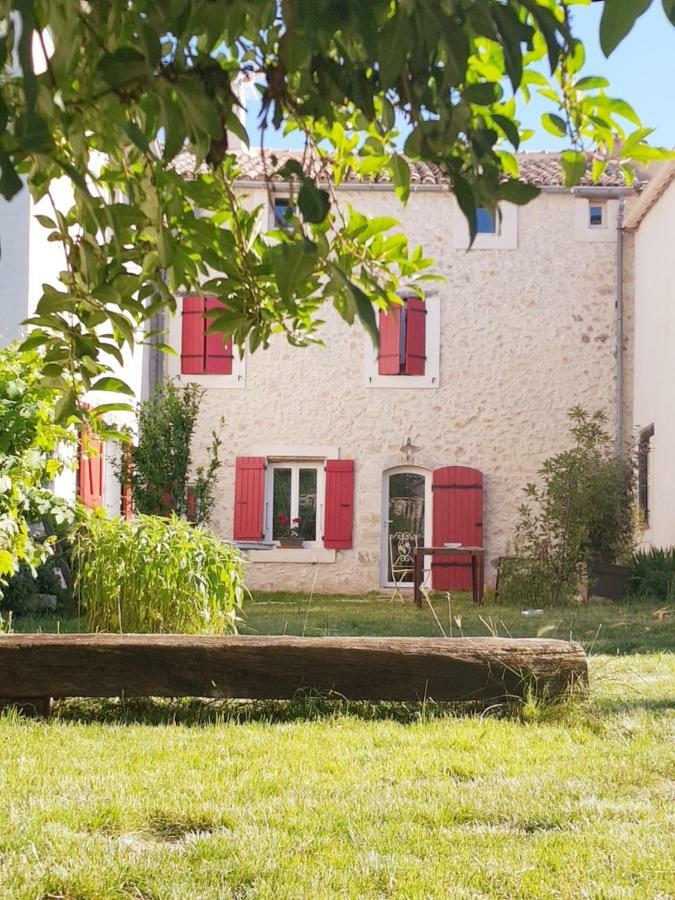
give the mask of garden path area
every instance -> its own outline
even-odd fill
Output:
[[[496,708],[479,713],[428,705],[335,703],[309,696],[290,703],[125,702],[67,702],[50,721],[21,720],[10,713],[0,717],[0,796],[0,897],[17,898],[430,897],[663,897],[675,894],[673,826],[675,668],[673,616],[658,611],[663,604],[597,605],[546,611],[542,617],[524,618],[519,609],[490,605],[476,610],[465,598],[434,600],[436,615],[446,633],[578,638],[591,654],[591,700],[554,708],[532,704],[518,710]],[[421,612],[385,600],[260,594],[247,603],[241,630],[248,633],[440,635],[439,625],[428,608]],[[77,621],[18,620],[15,630],[77,630]]]

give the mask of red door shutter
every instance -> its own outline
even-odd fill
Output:
[[[379,343],[378,374],[383,375],[400,375],[401,363],[401,315],[402,307],[392,307],[387,311],[379,310]]]
[[[432,479],[433,529],[433,546],[441,546],[447,542],[460,542],[467,546],[482,546],[483,538],[482,510],[483,506],[483,477],[481,472],[473,468],[458,466],[449,466],[434,471]],[[435,557],[432,563],[432,585],[434,590],[471,590],[471,568],[470,557],[459,556]]]
[[[239,457],[236,461],[234,518],[233,539],[241,541],[259,541],[264,539],[264,503],[265,457]]]
[[[204,371],[208,374],[222,374],[231,375],[233,366],[233,344],[231,336],[225,342],[223,333],[207,334],[205,336],[205,364]],[[208,297],[205,301],[205,311],[222,308],[223,304],[216,298]],[[214,320],[206,318],[206,328]]]
[[[205,298],[198,296],[186,296],[183,300],[182,315],[181,368],[181,374],[203,374],[205,369],[205,336],[204,332],[205,326],[204,318]]]
[[[416,297],[406,299],[405,358],[405,374],[410,375],[425,375],[426,350],[426,307],[424,302]]]
[[[352,548],[353,516],[354,474],[354,460],[326,460],[326,481],[324,543],[324,548],[347,549]]]
[[[103,503],[103,441],[93,435],[89,428],[81,431],[79,443],[78,478],[78,496],[86,508],[102,507]]]

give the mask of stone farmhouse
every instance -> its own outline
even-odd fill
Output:
[[[605,410],[618,452],[640,441],[640,502],[645,520],[644,543],[675,545],[675,477],[668,463],[675,451],[675,420],[672,401],[673,366],[668,337],[675,328],[672,261],[666,250],[675,226],[675,177],[670,164],[632,188],[610,167],[597,185],[588,180],[574,190],[564,188],[558,155],[540,153],[520,155],[521,178],[542,188],[539,198],[523,208],[505,204],[496,218],[479,211],[479,235],[469,250],[468,229],[440,170],[413,162],[411,199],[403,210],[386,178],[342,184],[337,197],[367,214],[396,216],[412,244],[421,244],[444,280],[431,286],[424,304],[410,295],[399,310],[380,315],[380,355],[358,325],[350,328],[330,308],[321,334],[326,346],[297,350],[280,337],[266,350],[242,356],[204,334],[209,298],[179,297],[177,315],[163,322],[177,357],[147,352],[130,360],[124,374],[143,398],[161,378],[200,383],[206,390],[197,438],[197,461],[206,450],[214,424],[224,416],[223,457],[211,526],[220,536],[247,546],[251,588],[359,592],[392,586],[390,534],[408,530],[424,546],[452,541],[485,546],[488,561],[508,552],[524,484],[534,479],[543,459],[566,447],[570,406]],[[42,253],[28,200],[18,214],[15,203],[0,205],[0,233],[19,220],[32,237],[24,251],[20,243],[8,274],[0,260],[1,329],[9,339],[36,300],[33,272]],[[267,186],[259,155],[242,153],[238,190],[272,222],[283,218],[291,186],[279,181]],[[111,463],[119,449],[108,445],[94,471],[80,472],[68,489],[114,513],[120,510],[121,496]],[[471,572],[462,557],[451,562],[433,561],[431,583],[437,589],[467,588]],[[282,518],[300,518],[301,546],[281,548]],[[186,152],[176,162],[187,178],[194,163]],[[43,258],[39,280],[50,278]]]

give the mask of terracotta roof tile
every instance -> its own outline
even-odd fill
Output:
[[[561,187],[565,182],[559,153],[533,152],[517,154],[522,180],[540,187]],[[423,162],[410,161],[411,185],[445,185],[449,182],[440,167]],[[242,152],[239,157],[241,180],[264,183],[266,179],[266,168],[261,153],[255,152]],[[588,171],[580,183],[585,186],[608,187],[626,187],[626,182],[618,165],[610,164],[597,183],[593,181]],[[288,159],[302,161],[301,151],[281,150],[266,152],[267,160],[267,172],[277,169]],[[194,172],[194,156],[187,150],[182,150],[175,159],[173,164],[176,171],[187,176]],[[348,183],[361,182],[379,184],[387,184],[391,182],[390,172],[382,171],[368,178],[361,178],[350,172],[344,180]],[[326,173],[326,164],[311,160],[308,169],[315,177]]]

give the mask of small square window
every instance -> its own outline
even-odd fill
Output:
[[[593,228],[604,227],[605,223],[605,209],[604,204],[589,204],[589,226]]]
[[[476,212],[476,218],[477,234],[498,234],[496,213],[491,211],[481,206]]]
[[[270,225],[271,228],[281,228],[288,229],[292,226],[290,220],[293,209],[289,197],[274,197],[273,203],[273,207]]]

